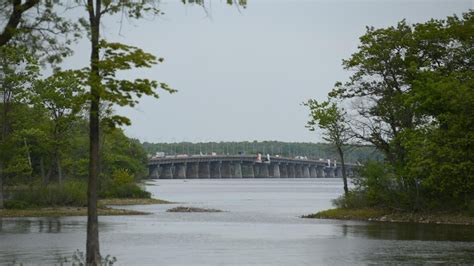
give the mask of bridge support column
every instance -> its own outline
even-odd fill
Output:
[[[208,162],[199,162],[199,178],[210,178],[210,163]]]
[[[309,171],[310,169],[310,176],[311,178],[315,178],[317,177],[317,173],[316,166],[310,166]]]
[[[332,167],[326,167],[325,170],[325,177],[328,178],[333,178],[335,177],[334,170]]]
[[[269,176],[268,164],[260,163],[256,164],[255,163],[255,168],[257,169],[255,177],[262,178],[268,178]]]
[[[281,174],[280,176],[280,165],[277,163],[272,163],[270,166],[270,176],[274,178],[280,178]]]
[[[175,169],[173,178],[176,179],[186,179],[186,164],[184,163],[178,163],[180,164],[175,164]]]
[[[335,177],[340,178],[342,178],[342,167],[336,167],[335,170]]]
[[[160,175],[160,179],[172,179],[173,177],[173,165],[171,164],[165,164],[161,166],[161,170],[162,168]]]
[[[221,163],[219,162],[211,162],[210,165],[210,178],[221,178]]]
[[[186,178],[189,179],[194,179],[199,178],[199,163],[196,162],[190,163],[188,161],[187,165],[186,174]]]
[[[254,178],[255,176],[253,163],[243,163],[242,168],[242,174],[243,178]]]
[[[149,167],[149,178],[156,179],[160,178],[159,177],[159,170],[160,166],[158,165],[152,165],[150,166]]]
[[[295,178],[296,174],[296,168],[295,164],[288,164],[288,177],[291,178]]]
[[[301,164],[297,164],[296,167],[296,172],[295,177],[298,178],[302,178],[303,176],[303,166]]]
[[[240,162],[234,162],[233,165],[234,170],[233,173],[233,177],[236,178],[242,178],[243,174],[242,176],[242,166]]]
[[[288,178],[288,165],[285,163],[280,163],[279,165],[280,173],[280,177],[283,178]]]
[[[304,178],[308,178],[310,177],[310,173],[309,166],[307,165],[303,165],[303,176]]]
[[[221,163],[221,177],[224,178],[232,178],[232,175],[231,166],[230,162],[224,161],[222,162]]]
[[[316,177],[319,178],[324,178],[325,176],[324,166],[316,166],[316,170],[317,174]]]

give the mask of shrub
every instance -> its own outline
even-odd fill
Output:
[[[11,209],[12,208],[40,207],[59,206],[76,206],[78,207],[87,205],[87,186],[85,181],[69,180],[61,184],[55,184],[32,186],[26,189],[15,191],[12,196],[12,203],[8,203]]]
[[[468,204],[467,208],[468,210],[468,215],[472,217],[474,217],[474,200],[471,200]]]
[[[150,198],[151,194],[143,189],[134,182],[134,176],[130,174],[130,172],[124,169],[121,169],[114,171],[113,175],[109,178],[105,176],[101,178],[99,196],[102,198]]]
[[[352,209],[368,207],[369,206],[366,195],[364,192],[360,191],[351,191],[347,194],[343,195],[336,199],[332,200],[333,205],[339,208]]]
[[[100,196],[102,198],[150,198],[151,194],[143,189],[137,185],[133,183],[130,183],[126,184],[114,184],[101,191]]]
[[[18,200],[8,200],[4,202],[4,207],[7,209],[21,209],[19,210],[31,208],[30,204],[24,201]]]
[[[129,171],[125,169],[121,169],[114,171],[114,172],[112,176],[113,182],[118,185],[121,185],[130,184],[134,182],[134,178],[133,175],[131,175]]]

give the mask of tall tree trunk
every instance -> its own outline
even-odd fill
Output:
[[[88,217],[87,232],[86,255],[86,261],[87,265],[100,265],[101,259],[100,260],[99,238],[97,208],[97,184],[99,172],[99,117],[100,95],[99,89],[100,83],[100,75],[98,66],[99,56],[99,50],[101,1],[96,0],[94,5],[94,0],[88,0],[87,5],[91,30],[91,61],[90,90],[91,94],[90,117],[90,138],[89,171],[88,194]]]
[[[343,147],[338,146],[337,149],[341,162],[342,173],[343,181],[344,191],[345,195],[347,195],[349,191],[348,189],[348,185],[346,171],[345,163],[344,158],[344,154],[342,148]]]

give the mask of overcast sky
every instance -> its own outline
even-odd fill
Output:
[[[226,5],[224,1],[212,1],[212,5],[207,7],[209,16],[199,7],[184,6],[178,1],[166,1],[160,5],[166,14],[159,18],[144,20],[123,26],[120,35],[118,18],[110,18],[102,25],[107,39],[134,45],[165,59],[165,63],[148,70],[138,70],[127,72],[126,77],[149,77],[168,84],[180,92],[171,95],[162,91],[160,99],[142,98],[140,104],[134,108],[118,109],[118,112],[131,118],[133,125],[124,129],[128,136],[149,142],[271,140],[315,142],[320,141],[320,135],[308,131],[305,127],[309,112],[300,104],[309,98],[324,99],[336,81],[344,81],[350,74],[341,68],[341,60],[350,56],[357,49],[358,39],[365,31],[365,26],[386,27],[406,18],[409,23],[423,22],[431,18],[444,18],[449,15],[460,14],[474,7],[474,1],[453,0],[439,1],[392,1],[384,0],[362,1],[347,1],[248,0],[248,8],[240,10]],[[89,52],[88,46],[84,43],[77,47],[75,56],[66,62],[68,66],[78,68],[86,65]]]

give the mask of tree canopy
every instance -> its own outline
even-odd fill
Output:
[[[405,21],[398,22],[397,26],[379,29],[368,27],[366,33],[361,37],[358,51],[348,59],[343,61],[344,68],[354,72],[346,83],[338,82],[329,96],[351,102],[356,115],[350,122],[354,135],[360,140],[372,144],[385,155],[387,166],[385,171],[391,172],[378,174],[393,176],[393,183],[387,182],[386,190],[394,192],[390,202],[374,202],[373,204],[386,204],[410,209],[451,207],[456,208],[466,208],[474,198],[474,157],[472,153],[474,142],[474,96],[473,77],[474,11],[467,11],[462,17],[452,16],[444,20],[431,20],[427,22],[410,25]]]

